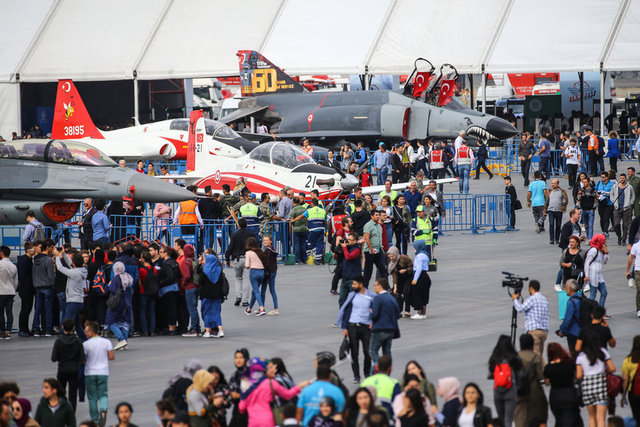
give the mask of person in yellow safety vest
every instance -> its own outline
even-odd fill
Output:
[[[247,222],[247,229],[255,234],[256,238],[259,240],[260,225],[263,219],[263,215],[256,203],[256,196],[254,193],[250,193],[248,197],[248,202],[244,204],[240,207],[239,214],[239,218],[244,218]]]
[[[395,206],[395,200],[398,194],[396,190],[392,190],[392,181],[389,179],[385,181],[385,190],[383,190],[379,195],[379,199],[377,199],[381,202],[384,196],[389,196],[391,200],[391,206]]]
[[[301,205],[302,206],[306,209],[308,209],[310,206],[306,201],[307,196],[306,195],[304,192],[300,192],[299,194]]]
[[[392,403],[396,396],[402,392],[402,389],[398,381],[390,376],[392,369],[392,356],[384,355],[378,359],[378,369],[377,373],[366,378],[360,385],[360,387],[367,387],[371,386],[375,388],[377,397],[380,403],[389,413],[393,413]]]
[[[324,254],[324,244],[326,215],[326,211],[322,207],[318,206],[319,200],[314,198],[315,199],[311,199],[311,207],[295,218],[291,221],[296,221],[305,217],[308,219],[308,230],[309,230],[307,247],[312,249],[315,248],[315,254],[314,258],[316,264],[320,264],[323,260]]]
[[[197,226],[199,224],[202,228],[203,222],[198,207],[197,199],[185,200],[179,204],[174,216],[173,224],[180,225],[182,235],[192,235],[196,234]],[[197,186],[189,186],[187,189],[195,194],[197,190]]]
[[[315,189],[310,192],[312,198],[314,198],[318,200],[318,205],[323,208],[325,208],[324,204],[322,200],[320,200],[320,195],[318,190],[316,189]]]
[[[425,206],[421,205],[416,208],[417,217],[412,221],[412,232],[414,236],[414,240],[424,240],[427,246],[431,246],[433,243],[433,229],[432,224],[430,218],[426,216]],[[429,254],[431,253],[429,247]]]

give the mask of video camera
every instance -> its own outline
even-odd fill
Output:
[[[528,277],[521,277],[509,272],[502,272],[502,274],[506,276],[502,282],[502,287],[508,287],[512,289],[514,293],[521,293],[525,282],[529,280]]]

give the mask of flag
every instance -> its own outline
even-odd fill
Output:
[[[455,79],[448,80],[443,80],[441,81],[438,105],[441,106],[448,104],[450,100],[454,93],[455,83]]]
[[[423,92],[428,88],[429,80],[431,76],[431,71],[425,72],[416,72],[416,76],[413,82],[413,97],[416,98],[420,97]]]

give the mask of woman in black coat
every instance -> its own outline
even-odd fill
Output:
[[[463,403],[459,410],[458,419],[458,426],[463,427],[485,427],[489,424],[492,417],[491,409],[483,405],[483,401],[484,397],[482,392],[476,383],[469,383],[464,387],[463,398]]]

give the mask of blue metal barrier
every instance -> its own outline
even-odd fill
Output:
[[[12,254],[23,255],[24,253],[24,245],[22,239],[25,226],[23,225],[13,225],[11,226],[0,226],[0,244],[9,247]],[[49,226],[44,226],[45,234],[48,239],[54,237],[54,229]]]
[[[440,232],[457,231],[471,231],[474,235],[484,228],[491,227],[490,232],[498,232],[497,227],[503,227],[508,228],[510,225],[510,199],[508,195],[504,194],[481,194],[477,195],[469,194],[443,194],[446,212],[446,216],[440,219],[439,228]]]

